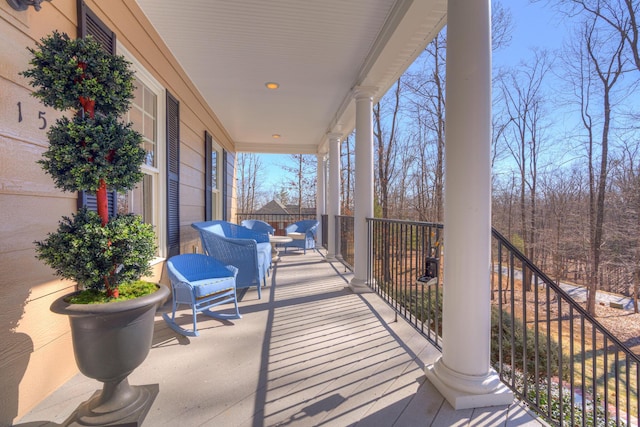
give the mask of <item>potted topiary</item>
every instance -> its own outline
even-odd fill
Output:
[[[124,57],[108,54],[91,36],[73,40],[66,34],[55,32],[41,40],[31,52],[30,68],[22,73],[36,90],[32,93],[46,105],[61,111],[72,111],[72,117],[62,117],[48,130],[49,146],[39,163],[53,179],[56,186],[64,191],[87,191],[96,194],[97,212],[81,209],[70,217],[63,217],[56,232],[50,233],[44,241],[36,242],[37,257],[53,268],[58,276],[77,282],[78,291],[55,300],[50,310],[69,316],[75,357],[81,373],[104,383],[102,391],[79,407],[74,416],[77,423],[90,425],[100,425],[127,422],[146,413],[155,396],[147,387],[130,387],[127,377],[146,357],[151,346],[156,308],[169,296],[168,287],[140,282],[140,277],[150,272],[149,264],[155,253],[154,230],[138,216],[126,213],[109,218],[107,190],[126,191],[132,189],[142,178],[141,166],[145,156],[141,135],[118,118],[128,110],[133,94],[133,73]]]

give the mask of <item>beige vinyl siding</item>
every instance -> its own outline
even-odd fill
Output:
[[[0,426],[8,425],[77,372],[72,353],[67,319],[49,312],[51,300],[74,287],[72,283],[59,281],[52,275],[51,270],[36,259],[33,241],[43,238],[57,227],[57,220],[75,210],[77,195],[64,193],[55,189],[52,181],[36,163],[47,146],[46,129],[39,129],[43,123],[38,117],[42,111],[49,127],[61,114],[43,105],[30,95],[31,91],[26,81],[18,73],[26,68],[30,55],[25,49],[48,32],[47,22],[52,22],[63,31],[75,31],[74,24],[64,16],[64,5],[48,9],[48,18],[37,14],[13,11],[5,1],[0,6],[0,155],[0,343]],[[18,103],[20,104],[23,119],[19,122]]]
[[[53,299],[75,288],[73,283],[56,279],[52,270],[35,258],[34,241],[44,239],[47,233],[55,230],[60,218],[76,211],[76,194],[60,192],[36,162],[48,145],[38,114],[42,111],[50,126],[61,113],[44,106],[29,94],[31,90],[26,80],[17,74],[27,68],[30,55],[25,48],[56,29],[77,36],[76,0],[57,0],[42,4],[42,10],[14,11],[4,0],[0,4],[0,149],[0,343],[0,426],[10,425],[78,371],[73,358],[67,318],[50,312],[49,307]],[[200,245],[197,236],[189,225],[204,218],[204,131],[210,132],[217,143],[226,150],[234,152],[234,146],[228,135],[133,0],[86,1],[95,14],[116,33],[117,39],[161,85],[180,101],[180,246],[182,252],[191,252]],[[165,282],[162,263],[154,266],[153,280]],[[18,122],[18,101],[22,109],[22,122]]]

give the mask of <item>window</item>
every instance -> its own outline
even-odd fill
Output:
[[[211,175],[212,189],[212,212],[215,218],[221,218],[221,213],[220,182],[220,178],[219,174],[220,168],[219,160],[221,157],[215,146],[214,146],[212,150],[212,171]]]
[[[157,257],[166,258],[166,224],[164,215],[166,203],[165,190],[166,186],[165,159],[165,102],[164,89],[122,46],[118,45],[118,52],[131,62],[136,75],[134,84],[136,87],[130,109],[127,115],[126,120],[132,123],[135,130],[143,135],[143,144],[146,154],[142,169],[144,176],[143,180],[132,190],[125,194],[120,194],[118,198],[118,211],[122,213],[134,213],[142,216],[145,223],[153,224],[156,235]]]
[[[211,135],[207,132],[205,132],[205,214],[205,220],[219,219],[222,218],[222,169],[222,159],[221,150],[218,145],[214,143]]]

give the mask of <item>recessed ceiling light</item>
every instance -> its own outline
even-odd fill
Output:
[[[279,83],[275,82],[268,82],[264,85],[269,89],[274,90],[279,88]]]
[[[273,133],[272,138],[277,139],[281,137],[281,135],[279,134],[274,134]]]

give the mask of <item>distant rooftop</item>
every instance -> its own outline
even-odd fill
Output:
[[[316,213],[316,207],[302,207],[299,213],[298,205],[285,205],[280,202],[276,200],[272,200],[266,204],[256,211],[255,213],[262,214],[296,214],[300,213],[306,215],[312,215]]]

